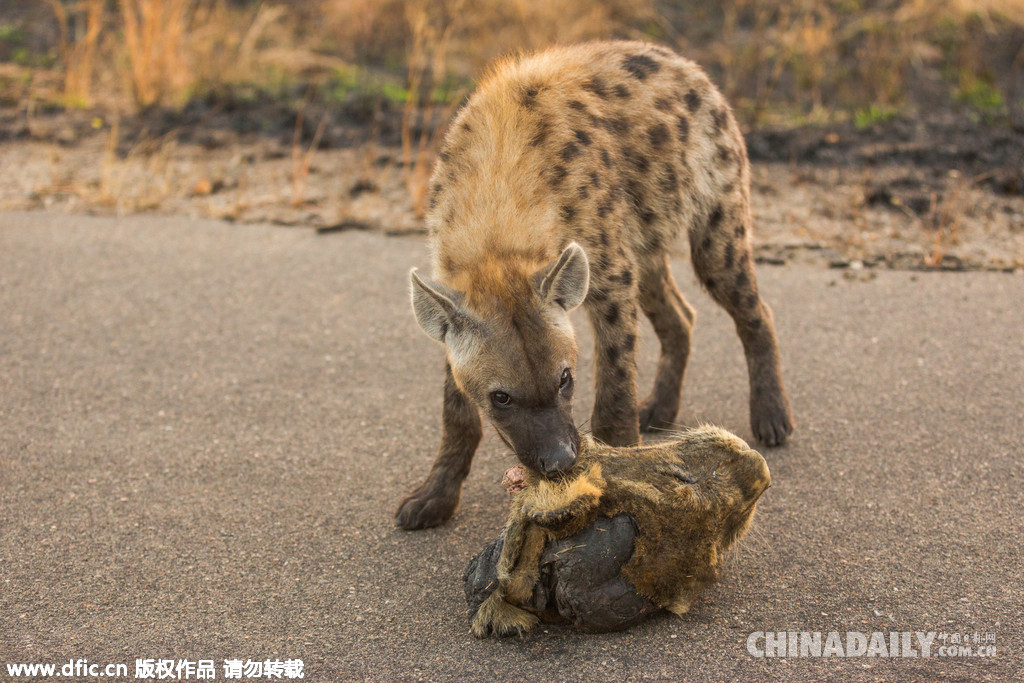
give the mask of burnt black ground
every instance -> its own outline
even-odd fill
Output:
[[[850,273],[793,266],[759,268],[762,290],[774,307],[797,429],[789,446],[763,451],[774,474],[755,525],[723,575],[684,618],[659,617],[621,634],[588,636],[553,626],[521,640],[477,641],[468,634],[461,576],[467,561],[497,534],[508,502],[498,482],[512,459],[492,434],[485,439],[455,518],[441,529],[409,533],[395,529],[391,516],[401,496],[427,472],[438,440],[442,351],[417,330],[407,302],[407,270],[428,263],[422,239],[228,225],[169,217],[93,218],[40,213],[0,215],[0,660],[62,663],[72,658],[133,666],[136,658],[213,659],[226,659],[303,659],[307,680],[852,680],[1019,680],[1024,668],[1022,510],[1024,506],[1024,277],[1000,273]],[[755,659],[745,651],[747,633],[784,630],[980,632],[996,634],[997,657],[982,659]],[[727,318],[697,288],[687,263],[676,261],[676,276],[699,313],[681,421],[713,421],[750,439],[741,348]],[[592,399],[589,330],[577,314],[583,355],[577,413],[584,418]],[[650,381],[658,345],[645,327],[641,352],[644,389]]]

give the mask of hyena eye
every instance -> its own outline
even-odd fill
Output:
[[[559,387],[562,389],[566,388],[572,381],[572,374],[570,370],[566,367],[561,375]]]
[[[493,405],[500,408],[508,407],[511,403],[511,398],[506,392],[496,391],[491,393],[490,397]]]

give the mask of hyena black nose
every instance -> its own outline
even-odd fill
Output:
[[[575,462],[578,449],[575,440],[567,442],[559,442],[546,452],[542,453],[538,459],[538,464],[542,474],[547,477],[553,476],[555,474],[566,471],[572,467]]]

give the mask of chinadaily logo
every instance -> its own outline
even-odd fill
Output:
[[[830,657],[844,658],[859,657],[901,658],[960,657],[996,657],[995,633],[897,631],[887,632],[843,632],[757,631],[749,634],[746,640],[746,647],[749,654],[757,658]]]

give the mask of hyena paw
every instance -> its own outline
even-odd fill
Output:
[[[670,430],[677,427],[675,420],[678,412],[679,402],[658,401],[653,395],[641,404],[638,411],[640,430],[647,432],[661,430]]]
[[[403,500],[396,513],[396,520],[399,527],[408,530],[424,529],[441,525],[451,517],[457,507],[459,499],[459,490],[452,493],[436,489],[424,483]]]
[[[752,397],[751,404],[751,427],[756,439],[765,445],[770,447],[782,445],[793,430],[793,422],[788,403],[784,395],[775,395],[770,398],[760,397]]]

